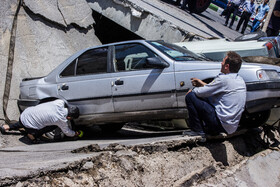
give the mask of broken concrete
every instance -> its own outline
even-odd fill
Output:
[[[13,52],[13,63],[11,91],[9,98],[7,113],[11,119],[18,119],[19,114],[16,102],[19,96],[19,84],[23,78],[43,76],[46,75],[67,58],[77,51],[92,46],[102,44],[96,36],[93,26],[95,22],[91,15],[92,11],[85,0],[73,1],[54,0],[50,1],[41,1],[23,0],[18,16],[15,45]],[[15,12],[19,2],[15,0],[11,1],[5,0],[0,2],[1,19],[0,31],[1,41],[0,51],[1,61],[1,74],[0,95],[3,95],[5,84],[5,77],[7,70],[7,65],[12,25]],[[3,108],[2,103],[2,96],[0,102],[0,107]],[[3,119],[2,109],[0,115]]]
[[[130,145],[112,144],[106,147],[101,148],[97,145],[88,146],[81,148],[75,149],[72,156],[66,153],[76,161],[69,162],[65,157],[63,164],[59,164],[47,170],[42,169],[24,177],[7,178],[0,181],[0,184],[5,185],[40,186],[62,186],[66,185],[71,186],[241,186],[279,186],[280,164],[279,160],[280,156],[280,151],[266,150],[267,146],[262,137],[263,131],[251,131],[250,133],[222,141],[218,140],[204,143],[197,143],[195,139],[183,138],[179,138],[168,141],[158,141],[150,144]],[[77,159],[87,156],[89,157],[79,160]],[[48,164],[44,162],[42,168]]]
[[[88,27],[94,23],[94,21],[92,17],[92,11],[85,0],[51,0],[47,1],[43,0],[35,1],[37,0],[24,0],[24,5],[28,8],[35,14],[41,15],[42,16],[52,22],[55,22],[66,27],[71,24],[75,24],[83,28],[87,28]]]
[[[182,29],[178,24],[178,18],[171,19],[167,19],[173,17],[169,13],[162,10],[163,4],[159,1],[154,1],[155,5],[148,4],[151,2],[142,1],[126,0],[128,1],[120,0],[110,0],[106,1],[100,0],[87,0],[91,8],[95,11],[117,23],[127,29],[133,32],[146,39],[153,40],[163,40],[167,42],[173,42],[186,40],[192,37],[195,37],[195,34],[185,29]],[[197,35],[198,38],[204,38],[198,35]],[[169,9],[170,11],[173,9]]]

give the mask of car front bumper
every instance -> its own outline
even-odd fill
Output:
[[[246,83],[247,88],[246,109],[249,113],[257,112],[271,109],[272,108],[280,107],[280,81],[267,81],[263,82]]]

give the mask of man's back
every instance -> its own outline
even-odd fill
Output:
[[[68,113],[68,112],[67,108],[64,108],[64,101],[62,100],[57,100],[50,102],[41,104],[36,106],[27,108],[21,115],[20,119],[24,126],[28,128],[36,129],[40,129],[46,126],[55,125],[68,122],[66,118]]]
[[[212,105],[214,106],[217,114],[217,116],[220,120],[222,125],[226,131],[230,134],[234,132],[237,129],[242,113],[244,110],[246,99],[246,86],[244,80],[236,73],[230,73],[228,74],[221,74],[216,77],[212,82],[202,87],[195,88],[194,91],[198,97],[207,97]]]

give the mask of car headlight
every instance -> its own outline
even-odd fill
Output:
[[[259,80],[271,80],[280,79],[280,77],[277,71],[273,70],[258,70],[257,72],[257,76]]]

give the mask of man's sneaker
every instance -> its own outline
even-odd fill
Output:
[[[3,126],[2,124],[0,127],[0,130],[2,134],[6,134],[7,133],[4,127]]]
[[[37,144],[41,142],[31,134],[27,134],[27,138],[29,139],[32,144]]]
[[[205,137],[205,133],[203,132],[189,131],[183,131],[182,135],[185,136],[200,136]]]
[[[203,142],[201,143],[206,142],[206,134],[203,132],[189,131],[185,131],[181,134],[184,136],[188,136],[192,137],[197,136],[195,137],[200,137],[200,139],[198,139],[198,142]]]

